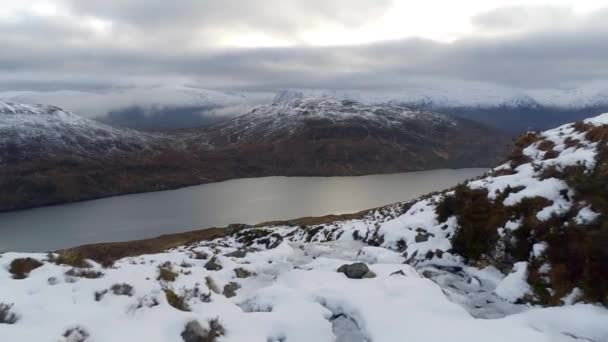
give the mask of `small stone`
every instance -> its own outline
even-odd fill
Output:
[[[248,251],[244,249],[239,249],[235,251],[224,255],[227,257],[242,258],[243,258],[247,255]]]
[[[224,286],[223,293],[223,295],[229,298],[236,296],[236,292],[240,287],[239,283],[231,282]]]
[[[372,278],[376,276],[368,267],[365,263],[359,262],[348,265],[347,264],[343,265],[338,268],[337,272],[344,273],[347,277],[351,279],[355,279]]]
[[[243,268],[237,268],[234,270],[237,278],[246,278],[251,276],[252,274],[251,272]]]
[[[218,262],[216,257],[214,256],[204,265],[205,269],[212,271],[222,270],[220,269],[224,268]]]
[[[416,243],[425,242],[431,237],[434,236],[432,233],[424,232],[418,232],[418,235],[416,235],[415,240]]]
[[[397,271],[396,271],[390,274],[390,276],[397,275],[399,275],[406,276],[406,275],[403,270],[399,270]]]

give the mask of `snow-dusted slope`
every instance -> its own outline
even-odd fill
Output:
[[[0,335],[12,341],[52,339],[63,341],[211,341],[431,341],[608,342],[608,308],[608,288],[605,283],[608,232],[606,198],[608,163],[608,113],[594,118],[518,139],[509,162],[492,170],[489,174],[445,192],[344,217],[311,218],[251,227],[239,225],[229,227],[221,237],[193,243],[189,237],[165,237],[175,247],[161,252],[164,238],[126,244],[90,246],[49,255],[6,253],[0,256],[0,315],[7,324],[0,324]],[[82,256],[93,258],[104,264],[82,260]],[[134,251],[147,251],[152,254],[139,255]],[[115,255],[132,255],[113,260]]]
[[[160,142],[161,136],[148,134],[135,131],[115,128],[82,117],[53,106],[20,104],[8,102],[0,102],[0,163],[19,159],[50,158],[64,154],[81,157],[102,158],[109,155],[126,154],[136,151],[143,152],[149,150],[151,144]]]
[[[338,125],[353,123],[357,123],[373,128],[400,128],[409,123],[414,123],[426,126],[457,126],[457,121],[447,116],[432,112],[411,110],[407,108],[385,104],[368,105],[350,100],[341,100],[329,97],[307,97],[289,96],[285,95],[285,98],[270,105],[257,107],[250,113],[211,127],[224,135],[228,135],[239,141],[257,141],[274,137],[280,137],[286,139],[306,129],[309,123],[318,122],[327,125]]]

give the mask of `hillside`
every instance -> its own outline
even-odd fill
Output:
[[[489,166],[501,159],[508,140],[505,135],[479,124],[429,112],[415,111],[388,105],[366,106],[358,103],[324,99],[296,100],[276,105],[259,107],[248,114],[211,127],[167,132],[143,132],[116,128],[93,121],[52,106],[18,104],[6,102],[0,104],[0,186],[4,190],[0,195],[0,211],[96,198],[127,193],[163,190],[235,178],[278,175],[293,176],[321,175],[326,176],[356,175],[424,170],[428,169]]]
[[[362,93],[315,90],[285,90],[276,94],[275,103],[299,98],[314,97],[331,97],[343,99],[354,99],[367,104],[387,103],[423,111],[429,111],[469,119],[517,135],[530,130],[544,130],[608,111],[608,84],[590,85],[582,88],[562,89],[542,89],[518,90],[493,86],[488,84],[464,83],[453,84],[433,83],[425,86],[421,85],[409,87],[397,92]]]
[[[242,165],[254,171],[267,169],[271,174],[319,176],[344,175],[356,175],[424,170],[440,168],[483,167],[494,165],[504,158],[505,146],[510,142],[506,134],[468,120],[458,119],[428,111],[420,111],[386,104],[368,105],[353,101],[328,98],[296,98],[256,108],[250,113],[211,127],[205,134],[210,137],[210,145],[231,154],[257,155],[255,159],[244,160]]]
[[[525,135],[518,139],[508,162],[491,170],[487,175],[445,191],[429,195],[409,203],[400,203],[355,214],[264,223],[256,226],[233,225],[223,230],[213,229],[130,242],[84,246],[49,254],[6,253],[0,256],[0,286],[8,290],[0,293],[0,324],[0,334],[12,340],[39,340],[52,336],[62,341],[131,341],[134,335],[147,341],[406,341],[587,341],[600,342],[608,340],[608,284],[605,279],[608,235],[607,221],[608,113],[544,132]]]

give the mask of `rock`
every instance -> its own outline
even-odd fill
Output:
[[[422,276],[429,279],[433,278],[438,275],[440,274],[434,271],[429,270],[425,270],[422,272]]]
[[[246,278],[251,276],[252,274],[251,272],[243,268],[239,268],[241,267],[234,269],[237,278]]]
[[[397,271],[396,271],[390,274],[390,276],[397,275],[399,275],[406,276],[406,275],[403,270],[399,270]]]
[[[194,320],[187,323],[184,330],[181,334],[181,336],[184,342],[202,342],[209,341],[210,336],[209,335],[209,331],[203,328],[197,321]]]
[[[373,278],[377,275],[370,270],[366,264],[361,262],[357,262],[349,265],[346,264],[339,267],[337,272],[344,273],[347,277],[351,279]]]
[[[194,254],[194,258],[197,259],[202,260],[206,260],[208,258],[208,254],[204,252],[199,252],[195,251]]]
[[[222,270],[220,269],[224,268],[218,262],[216,257],[214,256],[204,265],[205,269],[212,271]]]
[[[435,236],[431,233],[425,232],[421,232],[419,231],[415,238],[415,242],[417,243],[424,242],[428,241],[429,238]]]
[[[223,295],[229,298],[236,296],[236,292],[240,287],[239,283],[231,282],[224,286],[223,293]]]
[[[64,338],[63,341],[68,342],[83,342],[88,341],[89,335],[87,331],[80,327],[76,327],[66,331],[63,335]]]
[[[226,236],[227,235],[232,235],[246,228],[251,227],[245,224],[229,224],[225,229]]]
[[[247,255],[248,251],[249,250],[243,249],[239,249],[235,251],[224,255],[227,257],[242,258],[243,258]]]

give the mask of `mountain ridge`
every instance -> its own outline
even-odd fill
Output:
[[[0,140],[1,186],[7,189],[0,197],[0,211],[49,204],[61,203],[127,193],[162,190],[235,178],[267,176],[331,176],[402,172],[438,168],[481,167],[492,165],[501,157],[508,140],[507,136],[477,123],[430,112],[418,111],[387,105],[368,106],[356,102],[327,99],[297,100],[279,105],[262,106],[248,114],[210,127],[163,132],[142,132],[112,127],[48,106],[25,106],[23,110],[36,109],[36,113],[27,120],[0,112],[0,128],[3,134]],[[52,118],[47,112],[60,113]]]

